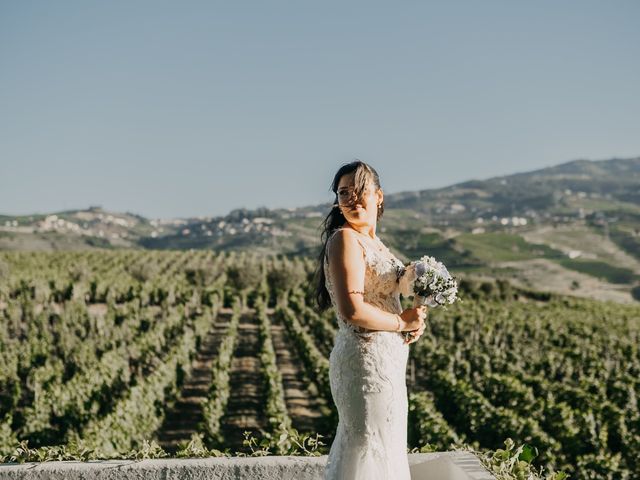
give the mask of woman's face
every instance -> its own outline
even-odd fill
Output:
[[[383,197],[382,190],[377,191],[373,182],[369,181],[361,199],[356,201],[354,191],[354,173],[346,174],[341,177],[338,185],[337,194],[339,207],[347,221],[356,226],[368,226],[376,224],[377,218],[378,205],[382,202]]]

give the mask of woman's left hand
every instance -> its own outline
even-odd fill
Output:
[[[408,338],[404,340],[406,344],[410,344],[413,343],[419,339],[422,334],[423,334],[425,329],[425,325],[423,325],[423,326],[416,330],[405,332],[408,334]]]

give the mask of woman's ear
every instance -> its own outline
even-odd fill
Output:
[[[383,201],[384,195],[382,189],[378,189],[377,194],[377,204],[380,205]]]

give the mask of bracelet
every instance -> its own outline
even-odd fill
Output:
[[[401,319],[400,315],[396,314],[397,323],[397,327],[396,332],[400,332],[401,330]]]

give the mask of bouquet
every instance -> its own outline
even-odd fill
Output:
[[[417,261],[413,261],[400,272],[399,287],[400,293],[406,297],[414,295],[413,304],[414,307],[425,305],[432,307],[451,304],[459,300],[458,294],[458,286],[455,278],[451,276],[442,262],[438,262],[434,257],[424,256]]]

